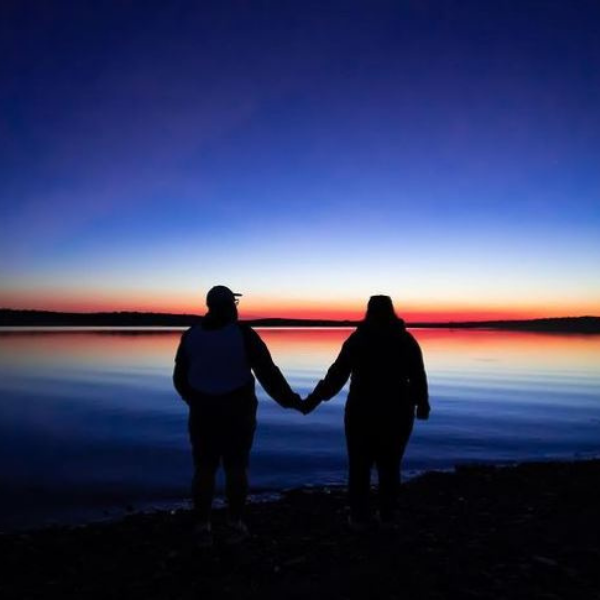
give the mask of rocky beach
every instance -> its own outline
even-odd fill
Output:
[[[358,535],[348,529],[344,488],[307,488],[286,492],[279,501],[249,505],[247,521],[251,529],[251,538],[238,546],[224,545],[225,512],[217,509],[214,521],[215,544],[208,550],[194,546],[191,512],[183,510],[136,514],[118,521],[0,535],[4,571],[0,584],[0,595],[4,600],[38,598],[141,598],[148,599],[239,598],[493,598],[600,599],[600,460],[563,463],[531,463],[505,467],[467,465],[450,472],[429,472],[404,484],[397,531],[382,531],[374,524],[372,530]]]

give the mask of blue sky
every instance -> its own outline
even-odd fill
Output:
[[[422,2],[132,2],[66,3],[7,2],[0,7],[3,60],[0,66],[0,202],[2,214],[0,305],[18,308],[202,310],[202,297],[211,284],[223,282],[243,291],[246,314],[355,314],[370,293],[390,293],[408,312],[436,315],[460,313],[587,314],[600,307],[600,281],[596,273],[600,252],[600,5],[595,2]]]

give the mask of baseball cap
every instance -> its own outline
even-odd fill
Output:
[[[216,306],[236,302],[236,298],[242,296],[242,294],[233,292],[227,287],[222,285],[218,285],[211,288],[207,294],[206,299],[206,303],[208,307]]]

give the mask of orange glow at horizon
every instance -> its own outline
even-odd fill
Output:
[[[185,314],[205,314],[204,297],[190,299],[189,294],[182,295],[181,299],[140,293],[127,295],[114,293],[90,294],[80,291],[70,294],[50,292],[41,299],[39,294],[26,293],[16,294],[0,293],[0,308],[27,310],[43,310],[69,312],[111,312],[128,311]],[[407,322],[438,322],[524,319],[535,318],[600,315],[600,302],[573,305],[556,303],[537,306],[532,303],[516,303],[512,305],[477,305],[472,302],[462,305],[456,302],[450,303],[428,301],[421,304],[413,302],[403,304],[401,300],[395,299],[396,312]],[[321,300],[284,298],[280,299],[248,296],[241,299],[239,310],[241,319],[276,318],[340,320],[361,320],[364,316],[367,300]]]

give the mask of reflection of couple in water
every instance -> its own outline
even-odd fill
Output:
[[[394,528],[395,510],[400,482],[400,465],[413,426],[414,418],[427,419],[429,414],[427,383],[421,351],[418,344],[395,313],[390,296],[374,296],[370,298],[364,320],[344,343],[339,355],[324,377],[304,401],[290,387],[271,357],[266,345],[252,328],[238,321],[237,296],[225,286],[216,286],[209,291],[206,300],[208,311],[202,320],[183,334],[175,359],[174,386],[189,407],[189,431],[194,461],[193,499],[198,544],[209,545],[212,541],[210,515],[218,466],[222,462],[226,476],[226,492],[229,514],[229,542],[241,541],[249,533],[242,519],[248,488],[247,468],[255,429],[257,404],[254,374],[267,393],[282,406],[308,414],[320,404],[336,395],[351,377],[351,381],[345,411],[345,425],[349,470],[350,526],[357,531],[367,529],[370,523],[369,498],[371,467],[377,466],[379,486],[379,526]]]

